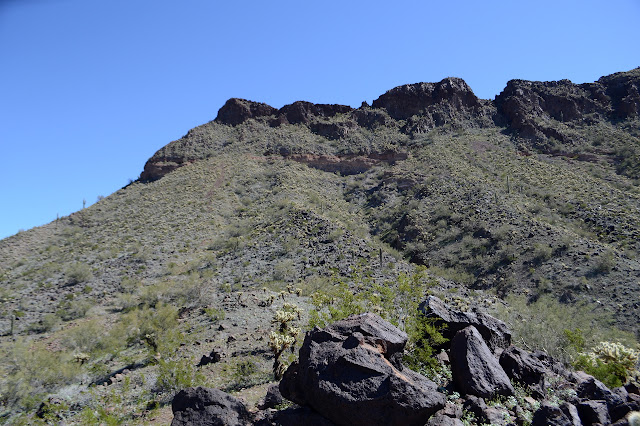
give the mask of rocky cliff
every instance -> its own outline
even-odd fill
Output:
[[[562,152],[581,143],[580,130],[600,122],[619,122],[638,118],[640,110],[640,67],[628,72],[622,72],[603,77],[594,83],[574,84],[568,80],[549,82],[534,82],[522,80],[511,80],[495,100],[479,100],[465,81],[459,78],[446,78],[437,83],[418,83],[399,86],[378,97],[370,106],[365,103],[356,109],[343,105],[316,104],[300,101],[276,109],[266,104],[237,98],[229,99],[219,111],[212,125],[238,126],[253,120],[274,128],[287,125],[302,125],[313,133],[328,140],[342,140],[347,142],[350,133],[382,127],[397,128],[407,135],[426,132],[442,126],[467,127],[496,127],[512,135],[523,147],[544,152]],[[153,155],[146,164],[139,180],[144,182],[153,181],[183,165],[212,153],[196,153],[180,148],[200,143],[195,134],[189,133],[185,137],[166,146]],[[302,154],[318,154],[312,150]],[[346,146],[345,151],[355,154]]]

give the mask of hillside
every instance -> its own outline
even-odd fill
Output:
[[[189,131],[184,137],[161,148],[144,166],[140,179],[86,209],[0,241],[0,319],[3,422],[27,422],[49,394],[72,401],[62,414],[67,422],[85,424],[112,416],[126,422],[166,421],[166,403],[177,389],[198,380],[253,398],[269,380],[273,357],[267,345],[271,319],[286,301],[302,307],[301,327],[312,306],[314,292],[331,292],[343,283],[355,294],[376,283],[390,285],[412,276],[423,288],[457,303],[476,303],[484,309],[505,310],[504,298],[512,294],[532,303],[541,300],[568,311],[585,307],[604,321],[613,318],[617,327],[640,336],[640,262],[640,68],[604,77],[593,83],[511,81],[495,100],[479,100],[465,82],[456,78],[397,87],[359,108],[298,102],[279,108],[242,99],[229,99],[212,121]],[[226,354],[222,361],[196,369],[199,358],[215,349]]]

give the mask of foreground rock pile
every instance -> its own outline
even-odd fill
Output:
[[[581,372],[570,372],[543,352],[531,353],[510,344],[511,336],[505,324],[494,318],[481,313],[455,311],[435,297],[430,297],[420,307],[423,313],[446,326],[450,340],[437,358],[443,363],[450,363],[451,379],[441,386],[402,365],[402,355],[407,339],[406,334],[375,314],[368,313],[347,318],[322,329],[317,328],[307,333],[297,361],[289,367],[278,387],[271,387],[265,401],[280,401],[280,395],[297,405],[280,411],[273,408],[275,403],[265,403],[257,413],[250,413],[240,400],[215,389],[195,388],[186,389],[177,394],[173,402],[174,419],[172,425],[422,425],[461,425],[466,424],[519,425],[627,425],[629,414],[640,410],[640,393],[637,386],[631,385],[611,390],[593,377]]]

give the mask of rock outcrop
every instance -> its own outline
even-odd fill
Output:
[[[451,120],[457,112],[472,111],[480,107],[480,102],[466,82],[459,78],[447,78],[437,83],[418,83],[399,86],[388,91],[372,102],[372,108],[384,108],[391,117],[397,120],[405,120],[416,115],[430,115],[435,125],[442,125]]]
[[[512,79],[494,100],[479,100],[463,79],[450,77],[436,83],[416,83],[395,87],[377,98],[370,106],[364,103],[357,109],[345,105],[331,104],[316,104],[304,101],[298,101],[278,109],[266,104],[232,97],[220,109],[214,123],[234,127],[251,120],[257,120],[267,126],[274,128],[286,125],[299,125],[307,127],[310,132],[331,140],[349,140],[351,134],[361,129],[374,130],[382,126],[401,130],[404,134],[413,135],[446,125],[461,127],[497,127],[529,142],[530,148],[553,153],[567,153],[553,144],[557,142],[576,145],[571,127],[589,125],[603,120],[614,122],[638,117],[640,113],[640,68],[603,77],[594,83],[574,84],[568,80],[548,82],[536,82]],[[209,150],[194,148],[194,144],[210,144],[210,135],[205,135],[203,140],[190,132],[183,139],[172,142],[176,149],[161,149],[147,163],[140,177],[144,183],[156,180],[177,168],[208,155]],[[318,155],[318,152],[297,152],[303,155]],[[593,153],[585,156],[586,160],[592,159]]]
[[[174,416],[171,426],[239,426],[252,425],[253,423],[251,416],[242,402],[230,395],[217,389],[198,387],[194,388],[186,388],[177,393],[172,402],[172,409]]]
[[[216,121],[224,124],[236,126],[242,123],[249,119],[274,115],[278,110],[264,103],[262,103],[235,98],[230,98],[218,112]]]
[[[348,317],[323,329],[315,329],[307,333],[299,355],[299,361],[288,368],[280,384],[281,393],[286,398],[300,405],[308,405],[338,425],[424,425],[429,417],[445,405],[445,396],[436,390],[436,385],[426,378],[402,366],[400,360],[408,336],[373,313]]]
[[[637,117],[640,110],[640,68],[603,77],[594,83],[574,84],[568,80],[545,82],[536,82],[521,80],[511,80],[494,101],[499,113],[506,118],[507,127],[519,136],[543,142],[550,137],[562,142],[569,141],[570,135],[566,129],[555,123],[591,124],[599,120],[613,121]]]
[[[241,401],[216,389],[191,388],[178,392],[173,402],[174,419],[172,425],[246,425],[273,426],[392,425],[463,425],[463,412],[473,417],[478,424],[510,425],[517,424],[577,426],[596,424],[628,425],[625,419],[640,409],[640,396],[636,383],[611,390],[593,377],[582,372],[571,373],[546,354],[539,352],[531,353],[512,345],[500,351],[500,355],[493,352],[474,324],[457,331],[450,343],[442,348],[449,355],[438,358],[451,361],[452,381],[439,389],[428,379],[402,365],[402,356],[407,340],[407,335],[375,314],[368,313],[349,317],[322,329],[316,328],[307,333],[299,354],[299,360],[290,366],[278,386],[272,385],[257,408],[261,411],[250,413]],[[430,298],[425,305],[435,307],[450,323],[439,317],[443,326],[456,327],[463,315],[477,319],[477,313],[459,312],[454,315],[445,315],[444,305],[438,298]],[[299,405],[281,410],[273,409],[282,403],[283,397]],[[515,384],[531,391],[531,396],[516,395]],[[477,325],[499,321],[487,315]],[[496,338],[494,334],[486,332],[489,339]],[[450,394],[448,399],[441,391]],[[500,326],[501,332],[509,332]]]
[[[441,332],[445,338],[451,340],[459,331],[468,327],[472,326],[479,332],[486,343],[493,353],[500,348],[505,348],[509,346],[511,341],[511,334],[505,323],[491,316],[481,312],[463,312],[455,310],[438,298],[434,296],[429,296],[425,301],[421,303],[418,309],[427,317],[436,320],[436,325],[446,326]]]
[[[453,379],[456,386],[463,393],[491,399],[497,396],[509,396],[515,393],[508,377],[476,328],[469,326],[457,332],[451,343],[450,355]]]

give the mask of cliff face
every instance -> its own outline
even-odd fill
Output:
[[[343,105],[321,104],[299,101],[277,109],[265,104],[237,98],[229,99],[219,111],[214,123],[234,127],[252,120],[274,129],[288,125],[299,125],[308,128],[313,133],[328,140],[348,140],[351,134],[362,130],[371,131],[382,128],[394,128],[409,136],[445,126],[462,127],[496,127],[518,139],[522,147],[547,153],[566,151],[566,147],[557,146],[557,142],[573,146],[581,143],[580,129],[601,122],[617,122],[638,118],[640,111],[640,68],[627,72],[622,72],[603,77],[594,83],[574,84],[567,80],[552,82],[535,82],[512,79],[494,101],[478,99],[463,79],[447,78],[437,83],[420,83],[403,85],[390,90],[375,100],[371,106],[365,103],[356,109]],[[179,148],[201,143],[193,140],[193,134],[188,134],[184,138],[161,149],[149,159],[140,177],[140,181],[154,181],[183,165],[207,156]],[[342,150],[345,155],[363,154],[347,147]],[[309,151],[296,154],[320,155],[325,153]]]
[[[565,80],[554,82],[533,82],[521,80],[510,80],[502,93],[496,97],[495,104],[500,114],[504,116],[509,129],[519,136],[538,141],[551,137],[563,142],[570,140],[571,136],[554,125],[553,121],[570,125],[589,125],[599,121],[618,121],[637,117],[640,110],[640,68],[627,72],[618,73],[601,78],[597,82],[577,85]]]

